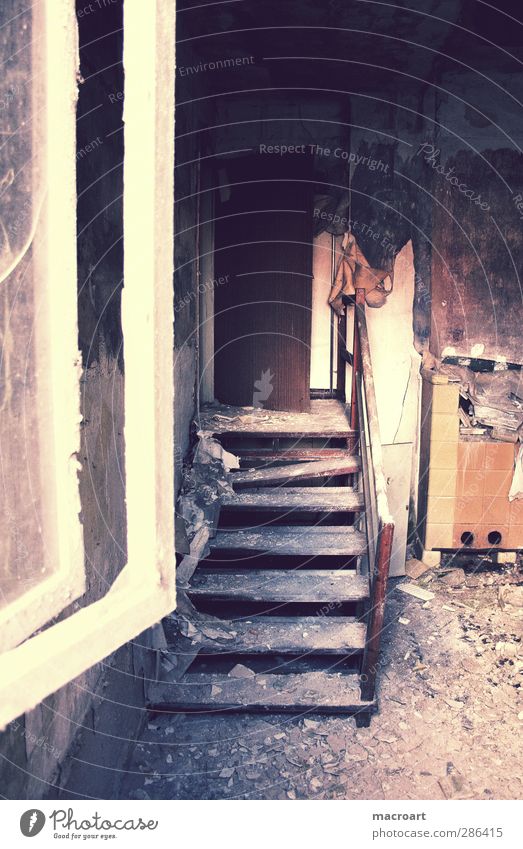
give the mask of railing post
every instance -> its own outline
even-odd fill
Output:
[[[357,375],[361,373],[361,352],[358,327],[357,314],[357,309],[360,304],[364,309],[365,299],[365,289],[356,289],[354,315],[353,344],[353,359],[352,372],[351,395],[350,425],[352,430],[357,430],[359,422],[357,404],[357,389],[356,387]]]
[[[359,423],[360,433],[365,434],[368,430],[368,440],[360,440],[361,448],[367,452],[366,472],[372,471],[372,484],[370,496],[374,503],[365,505],[372,519],[372,509],[375,508],[377,515],[377,523],[367,523],[367,542],[369,553],[375,553],[369,575],[370,585],[370,603],[367,615],[367,633],[365,650],[362,662],[360,682],[362,700],[370,702],[374,700],[375,686],[378,668],[380,640],[383,626],[386,591],[394,530],[394,522],[389,512],[387,497],[387,483],[384,473],[382,457],[382,450],[368,332],[364,307],[357,303],[355,310],[355,320],[358,326],[358,355],[361,372],[361,384],[358,375],[357,384],[361,387],[359,408],[364,404],[366,415]],[[373,536],[377,530],[377,538]]]
[[[361,674],[361,696],[363,700],[370,701],[374,700],[381,636],[383,627],[384,613],[389,566],[392,547],[394,528],[394,523],[387,523],[380,528],[378,535],[374,575],[370,575],[371,586],[370,599],[370,609],[368,615],[366,644],[363,658]]]

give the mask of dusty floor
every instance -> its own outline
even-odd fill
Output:
[[[353,719],[336,717],[242,716],[185,716],[153,718],[134,751],[121,791],[121,798],[186,799],[260,798],[265,799],[325,798],[330,799],[439,799],[447,797],[485,799],[523,798],[523,623],[523,574],[512,566],[484,572],[467,569],[465,585],[462,572],[428,572],[414,582],[436,594],[426,603],[397,590],[406,579],[391,581],[383,648],[379,713],[368,728],[356,729]]]

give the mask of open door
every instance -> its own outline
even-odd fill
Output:
[[[309,157],[302,154],[279,156],[274,153],[260,153],[227,162],[215,203],[215,277],[226,281],[215,290],[215,396],[221,403],[260,407],[276,410],[308,412],[310,404],[310,361],[312,282],[312,183]]]

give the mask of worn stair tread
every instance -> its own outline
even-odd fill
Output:
[[[351,617],[325,617],[311,616],[299,617],[255,616],[250,618],[215,628],[210,628],[204,623],[195,622],[196,632],[192,638],[193,646],[199,646],[203,654],[211,654],[228,652],[234,654],[265,654],[269,653],[299,655],[307,654],[338,655],[344,656],[364,650],[366,629],[365,625]]]
[[[344,713],[371,712],[375,707],[375,703],[361,700],[358,676],[340,673],[309,672],[308,673],[281,675],[260,673],[247,678],[229,677],[223,674],[212,674],[198,673],[186,674],[180,682],[167,683],[159,682],[149,686],[147,696],[149,708],[159,711],[197,711],[202,712],[232,710],[253,711],[310,711]]]
[[[274,555],[323,556],[358,556],[366,551],[366,538],[364,534],[356,530],[351,526],[320,526],[312,527],[278,526],[273,525],[254,529],[222,530],[217,532],[216,536],[208,542],[212,551],[252,550],[270,553]]]
[[[347,405],[336,399],[313,399],[310,403],[310,411],[305,413],[266,410],[213,404],[200,409],[200,427],[216,435],[277,438],[281,437],[296,438],[303,437],[314,438],[347,437],[355,433],[350,427]]]
[[[252,469],[235,472],[230,476],[233,487],[254,485],[261,486],[267,486],[274,483],[282,483],[293,480],[333,477],[357,472],[360,467],[360,461],[358,457],[347,452],[346,457],[326,460],[313,460],[309,462],[299,463],[264,469]]]
[[[260,570],[237,572],[217,572],[199,568],[193,576],[188,592],[191,597],[212,599],[218,601],[244,601],[268,603],[303,603],[322,604],[351,602],[365,600],[369,595],[369,585],[367,576],[357,574],[353,571],[337,570]]]
[[[233,509],[276,511],[290,509],[305,512],[359,512],[363,510],[364,506],[363,494],[347,487],[297,487],[293,488],[271,487],[244,489],[234,495],[222,497],[222,507]]]
[[[240,457],[241,462],[259,461],[263,461],[267,463],[291,461],[295,463],[299,461],[308,462],[332,459],[337,459],[344,460],[347,455],[347,448],[313,448],[313,447],[297,449],[281,449],[277,450],[269,449],[234,447],[233,452]]]

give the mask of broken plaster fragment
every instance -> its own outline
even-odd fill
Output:
[[[198,634],[198,630],[189,620],[184,620],[181,624],[186,636],[191,638],[196,636]]]
[[[194,463],[209,463],[214,460],[221,461],[226,471],[233,469],[239,469],[240,462],[238,457],[225,449],[217,440],[209,436],[203,431],[198,431],[198,437],[199,441],[194,454]]]
[[[438,781],[445,798],[450,799],[456,799],[461,800],[472,799],[473,795],[470,788],[463,775],[453,768],[451,768],[450,774]]]
[[[426,602],[434,598],[435,594],[420,587],[414,584],[410,583],[404,583],[396,587],[396,589],[404,593]]]
[[[501,641],[496,643],[495,650],[496,655],[501,658],[515,658],[518,653],[519,646],[513,642]]]
[[[409,577],[415,580],[425,573],[429,571],[431,567],[420,560],[413,558],[406,561],[405,566],[405,574]]]
[[[470,353],[471,357],[476,358],[481,357],[484,352],[486,346],[482,343],[475,343],[471,348],[471,349]]]
[[[225,767],[220,771],[219,776],[221,778],[231,778],[235,772],[235,768],[233,767]]]
[[[464,570],[461,568],[455,568],[445,572],[445,573],[440,576],[440,580],[444,583],[451,587],[460,587],[465,584],[466,576]]]
[[[207,638],[211,640],[234,640],[235,633],[230,632],[225,628],[212,628],[202,625],[200,628],[201,633]]]
[[[236,664],[231,670],[228,674],[228,677],[240,679],[251,678],[255,676],[255,672],[249,668],[242,664]]]

